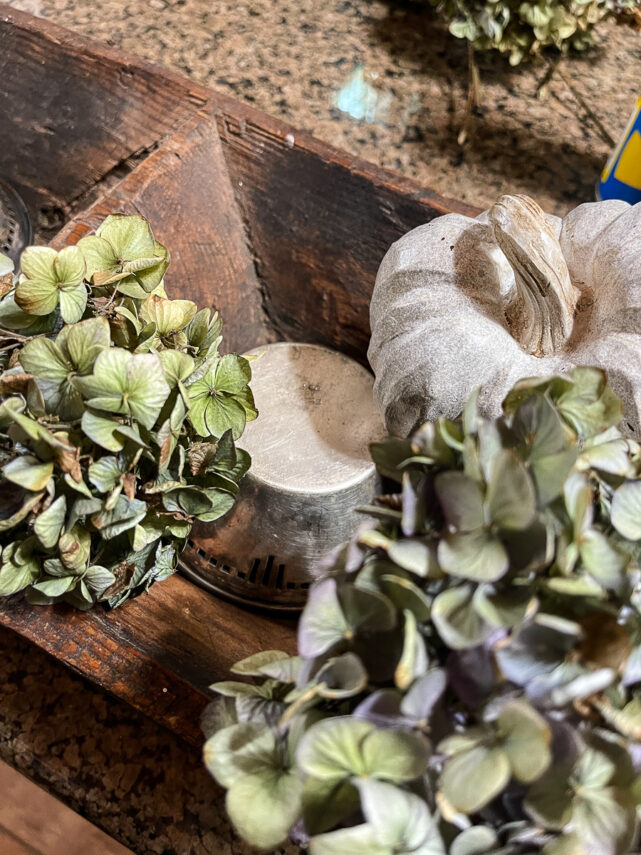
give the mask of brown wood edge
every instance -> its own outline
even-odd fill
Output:
[[[3,627],[11,630],[98,687],[128,704],[197,748],[202,746],[204,739],[199,723],[203,710],[211,698],[136,648],[128,638],[119,638],[116,612],[108,613],[99,606],[88,612],[79,613],[66,606],[35,607],[26,602],[20,595],[16,595],[2,608],[1,621]],[[161,584],[173,584],[180,592],[180,586],[192,584],[177,576]]]
[[[412,199],[427,202],[436,210],[445,214],[454,211],[471,216],[477,215],[481,209],[443,196],[413,180],[387,168],[377,166],[359,157],[325,143],[308,133],[297,129],[285,122],[220,91],[192,81],[185,76],[154,63],[147,62],[89,37],[77,33],[46,19],[38,18],[0,2],[0,22],[6,22],[49,41],[66,44],[78,51],[90,52],[114,64],[137,70],[149,75],[158,76],[184,89],[186,95],[200,112],[216,115],[224,147],[226,133],[235,133],[243,121],[257,128],[265,127],[283,139],[283,147],[288,146],[287,137],[292,134],[296,146],[304,149],[326,163],[341,166],[378,187],[388,189]]]
[[[448,214],[454,212],[473,217],[480,213],[481,209],[463,202],[445,197],[425,186],[393,170],[378,166],[360,157],[326,143],[307,132],[297,130],[292,126],[280,119],[216,90],[209,90],[211,95],[210,105],[218,122],[220,136],[224,148],[228,142],[228,135],[239,136],[250,135],[264,129],[282,140],[282,148],[299,148],[316,157],[325,164],[340,167],[370,183],[375,188],[388,191],[412,200],[428,204],[439,214]]]
[[[48,19],[37,17],[0,2],[0,23],[8,23],[25,32],[30,33],[44,40],[57,44],[63,44],[80,53],[90,53],[115,65],[142,72],[149,76],[161,76],[178,87],[184,90],[186,96],[196,108],[204,106],[208,101],[212,91],[185,76],[121,51],[93,38],[79,34]]]
[[[201,107],[190,116],[186,117],[179,126],[158,140],[154,149],[150,151],[126,174],[115,184],[95,198],[91,199],[72,214],[50,241],[49,245],[58,250],[70,245],[75,245],[83,237],[94,231],[100,220],[109,213],[117,212],[105,209],[105,202],[116,195],[120,189],[129,185],[138,192],[143,192],[146,187],[154,181],[166,157],[173,154],[179,156],[181,147],[190,133],[198,131],[201,126],[213,124],[210,111]],[[97,218],[98,222],[88,224]],[[245,237],[246,245],[249,240]]]

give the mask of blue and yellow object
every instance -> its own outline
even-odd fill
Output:
[[[598,198],[603,199],[620,199],[633,204],[641,201],[641,96],[637,101],[636,107],[620,142],[608,162],[602,174],[598,189]]]

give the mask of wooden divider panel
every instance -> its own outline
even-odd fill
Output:
[[[64,212],[108,173],[132,155],[151,148],[162,138],[174,131],[206,102],[207,91],[175,75],[158,73],[152,66],[130,60],[98,43],[88,43],[86,39],[47,21],[29,16],[3,4],[0,10],[0,177],[13,182],[24,196],[35,218],[41,207],[58,207]]]
[[[20,596],[0,600],[0,624],[13,630],[80,674],[170,729],[192,744],[201,745],[203,740],[199,725],[200,716],[208,700],[207,687],[217,680],[225,679],[233,663],[262,649],[278,649],[295,653],[294,621],[250,612],[211,596],[178,575],[155,586],[149,592],[110,613],[98,607],[84,614],[64,605],[41,608],[33,607]]]
[[[237,208],[216,128],[209,117],[198,115],[151,154],[126,177],[98,201],[74,217],[51,243],[58,248],[76,241],[99,225],[106,215],[113,212],[139,213],[149,220],[158,239],[170,249],[172,260],[165,279],[169,297],[191,299],[201,307],[210,305],[219,311],[224,323],[225,349],[243,350],[273,339],[262,304],[262,294],[246,239],[243,223]]]
[[[327,146],[306,134],[295,132],[290,126],[224,96],[214,93],[219,129],[232,182],[247,228],[264,289],[266,311],[280,338],[315,342],[328,345],[363,361],[369,338],[369,303],[378,267],[389,246],[407,231],[444,213],[457,212],[474,216],[479,212],[470,206],[444,198],[414,182]]]

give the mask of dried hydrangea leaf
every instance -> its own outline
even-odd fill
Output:
[[[32,455],[24,455],[16,458],[4,466],[2,471],[5,478],[21,487],[34,492],[39,492],[46,487],[53,473],[53,463],[42,462]]]
[[[552,735],[549,725],[543,718],[528,702],[516,700],[510,702],[504,706],[497,720],[497,729],[503,738],[502,747],[508,758],[512,773],[517,780],[528,783],[540,777],[550,764],[551,760],[550,746]]]
[[[166,249],[154,239],[149,223],[142,217],[136,215],[130,216],[117,214],[108,216],[94,235],[83,238],[77,243],[87,263],[87,278],[97,286],[116,284],[117,291],[142,300],[160,284],[169,263],[169,255]]]
[[[248,385],[251,378],[251,370],[247,359],[228,354],[215,362],[206,375],[189,386],[189,397],[190,401],[189,420],[200,435],[221,437],[227,430],[231,430],[233,438],[237,439],[243,431],[247,421],[256,418],[256,412]]]
[[[407,781],[416,778],[425,771],[429,754],[427,744],[419,737],[409,733],[402,733],[377,729],[370,723],[346,717],[338,717],[318,722],[308,730],[298,746],[297,763],[305,773],[313,777],[337,783],[354,775],[379,778],[390,781]]]
[[[160,360],[156,354],[133,354],[121,348],[114,347],[101,351],[96,360],[92,374],[84,377],[75,377],[73,381],[74,385],[87,401],[88,406],[111,413],[130,414],[144,427],[151,428],[155,422],[166,399],[169,391]]]
[[[637,541],[641,539],[641,480],[625,482],[615,493],[612,501],[611,518],[612,524],[621,535],[632,541]]]
[[[40,576],[40,565],[37,557],[32,555],[25,560],[18,560],[17,555],[19,548],[19,544],[14,542],[5,547],[2,553],[2,560],[0,564],[0,596],[8,596],[23,590],[32,584]]]
[[[258,841],[261,848],[272,848],[284,839],[301,809],[301,781],[297,774],[286,767],[276,746],[274,734],[254,723],[241,723],[221,730],[207,741],[204,748],[204,759],[208,769],[218,782],[229,788],[226,805],[233,822],[246,835]]]
[[[188,325],[196,314],[197,310],[196,304],[188,300],[172,300],[164,299],[151,294],[140,306],[140,316],[147,323],[153,323],[159,335],[164,336],[181,330]]]
[[[66,518],[67,504],[66,497],[63,495],[57,498],[47,509],[39,514],[34,524],[34,532],[45,549],[52,549],[56,544],[59,538]]]
[[[448,760],[441,775],[440,786],[447,800],[456,809],[466,814],[475,813],[487,804],[506,788],[510,775],[510,765],[506,754],[498,747],[493,748],[483,745],[478,745],[465,751],[456,754]]]
[[[49,247],[28,247],[23,253],[21,259],[21,277],[15,293],[16,302],[21,309],[31,315],[48,315],[60,304],[62,316],[66,323],[74,323],[82,317],[87,301],[87,292],[83,282],[85,271],[85,263],[81,251],[76,247],[66,247],[58,253]]]
[[[389,855],[393,850],[379,841],[375,830],[371,826],[364,824],[326,833],[311,838],[309,845],[310,855]]]

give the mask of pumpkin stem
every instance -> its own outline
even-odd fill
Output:
[[[575,312],[580,293],[572,284],[560,244],[546,215],[535,201],[524,195],[513,196],[505,195],[489,210],[489,217],[497,243],[507,258],[514,272],[516,286],[507,297],[505,313],[510,331],[524,351],[538,357],[548,356],[564,350],[572,334]]]

